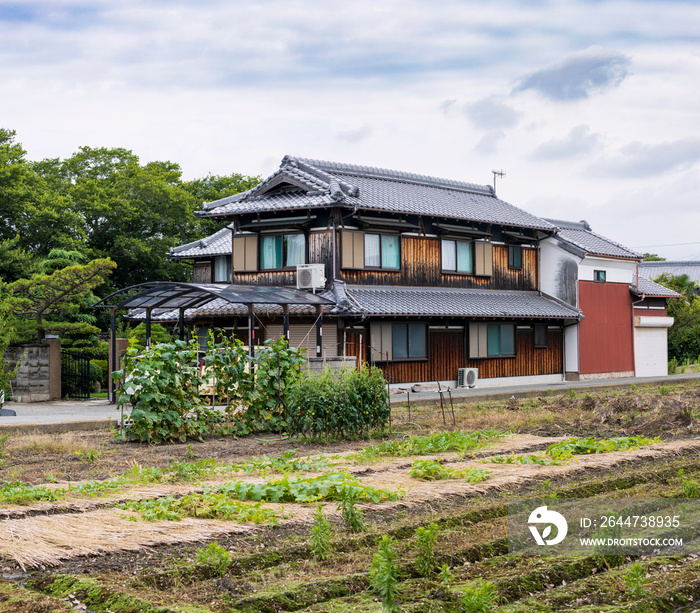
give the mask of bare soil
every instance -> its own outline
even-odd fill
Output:
[[[477,467],[492,471],[487,481],[472,484],[462,480],[422,481],[407,475],[413,458],[385,458],[377,462],[359,462],[348,455],[379,440],[324,442],[282,438],[272,434],[153,446],[117,441],[108,431],[16,436],[5,442],[0,477],[5,481],[66,488],[69,483],[106,480],[129,472],[134,466],[155,467],[212,458],[226,465],[295,449],[298,456],[322,455],[361,478],[364,484],[391,490],[401,487],[408,493],[399,501],[359,505],[369,526],[366,534],[348,534],[334,503],[323,504],[335,531],[332,559],[320,564],[310,553],[308,543],[314,505],[268,505],[287,514],[277,526],[188,518],[178,522],[133,520],[114,503],[130,499],[149,500],[167,495],[180,496],[226,480],[263,481],[266,475],[227,475],[187,482],[146,484],[92,497],[81,496],[0,509],[0,562],[4,578],[0,583],[0,611],[60,610],[84,607],[97,611],[175,611],[189,605],[191,611],[310,611],[381,610],[368,584],[368,569],[382,533],[396,537],[403,561],[416,556],[411,546],[416,529],[436,520],[442,528],[437,557],[459,571],[455,586],[445,588],[415,576],[409,569],[402,580],[403,611],[459,611],[456,598],[478,578],[495,582],[506,610],[585,610],[588,605],[637,606],[613,569],[566,571],[569,579],[531,583],[519,591],[506,580],[506,571],[488,567],[504,558],[499,553],[506,530],[501,510],[511,495],[578,493],[581,498],[621,490],[637,495],[678,490],[678,471],[700,476],[700,387],[692,382],[658,388],[643,388],[614,393],[547,395],[532,399],[457,404],[445,414],[436,406],[393,409],[391,439],[443,430],[501,429],[509,434],[467,456],[453,452],[431,457],[453,468]],[[574,436],[634,436],[659,437],[659,442],[639,450],[584,456],[558,466],[479,463],[493,455],[541,453],[549,444]],[[213,540],[226,548],[233,561],[227,574],[212,577],[197,561],[197,550]],[[700,597],[700,573],[690,560],[668,563],[682,578],[687,602]],[[522,579],[536,572],[519,560],[513,573]],[[547,604],[548,584],[561,590],[558,604]],[[645,597],[668,597],[661,583]],[[576,592],[579,582],[589,584],[590,599]],[[134,601],[118,610],[115,599],[127,595]],[[98,582],[92,592],[80,582],[87,578]],[[618,581],[621,587],[616,594],[607,583]]]

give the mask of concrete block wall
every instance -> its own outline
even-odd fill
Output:
[[[35,402],[52,400],[60,398],[61,377],[60,360],[60,341],[56,339],[50,339],[41,343],[35,343],[22,346],[9,348],[6,353],[6,359],[12,368],[21,360],[20,365],[12,384],[14,398],[21,402]]]

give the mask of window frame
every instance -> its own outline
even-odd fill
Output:
[[[593,278],[594,282],[599,283],[606,283],[607,279],[606,278],[606,271],[604,270],[594,270],[593,274]]]
[[[533,344],[534,348],[539,349],[544,349],[549,348],[549,326],[546,324],[533,324]],[[541,336],[538,343],[538,329],[543,332],[544,339],[542,342]]]
[[[523,249],[522,245],[508,245],[508,268],[514,270],[522,270],[523,266]],[[516,262],[516,255],[517,253],[517,258],[520,262]]]
[[[363,247],[364,251],[363,256],[363,269],[377,271],[401,271],[401,266],[402,262],[401,257],[401,238],[400,234],[375,232],[369,232],[363,231]],[[398,254],[398,262],[396,267],[383,266],[384,239],[389,237],[397,239]],[[379,266],[367,265],[367,257],[366,238],[369,236],[377,236],[379,239]]]
[[[372,363],[411,362],[427,361],[429,357],[429,328],[428,323],[421,321],[403,321],[385,322],[375,321],[370,323],[370,359]],[[412,355],[410,351],[410,335],[412,327],[422,329],[423,355]],[[405,344],[407,356],[396,356],[394,352],[397,327],[405,326]]]
[[[282,271],[295,270],[296,266],[308,263],[308,238],[305,232],[277,232],[273,233],[262,233],[259,235],[258,246],[259,270],[261,272]],[[271,267],[263,267],[263,258],[262,254],[264,239],[271,237],[281,239],[281,247],[282,259],[281,266]],[[286,259],[285,238],[289,236],[302,236],[304,240],[303,255],[303,262],[290,265],[286,263]]]
[[[399,361],[403,362],[410,361],[424,361],[428,359],[428,329],[427,324],[420,322],[392,322],[392,361]],[[418,328],[422,329],[423,339],[423,353],[419,355],[411,355],[411,328]],[[406,356],[396,356],[396,332],[398,326],[405,326],[406,330]]]
[[[230,284],[232,281],[232,259],[230,255],[221,255],[219,256],[214,256],[212,259],[212,275],[211,273],[212,282],[215,283]],[[226,263],[226,280],[220,280],[217,276],[217,262],[224,260]]]
[[[462,239],[454,237],[440,237],[440,269],[443,274],[449,274],[467,276],[474,276],[476,273],[476,253],[475,242],[477,241],[466,239]],[[458,243],[467,244],[469,250],[471,255],[471,271],[459,271],[458,252]],[[454,244],[454,254],[455,268],[451,269],[445,268],[444,265],[443,249],[446,241],[448,241]]]
[[[469,328],[468,359],[509,359],[517,357],[517,327],[516,323],[497,321],[489,321],[485,322],[473,322],[469,324]],[[512,353],[503,353],[503,338],[501,332],[504,327],[510,328],[512,341]],[[493,333],[495,328],[498,328],[498,336],[499,354],[491,353],[490,348],[490,337]]]

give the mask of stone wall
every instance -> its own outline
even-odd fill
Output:
[[[12,383],[13,395],[15,400],[22,402],[30,402],[47,401],[60,397],[60,343],[36,343],[17,347],[10,347],[6,353],[6,358],[12,369],[20,359],[20,366]],[[58,372],[55,371],[56,356],[52,354],[56,345],[58,352]]]

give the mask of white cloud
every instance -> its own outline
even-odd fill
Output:
[[[588,169],[592,174],[626,178],[641,178],[659,175],[677,169],[684,169],[692,166],[700,162],[700,138],[687,138],[675,141],[653,144],[634,142],[622,147],[617,155],[597,161]]]
[[[466,105],[464,111],[472,124],[479,129],[490,130],[497,130],[514,127],[518,122],[520,114],[514,109],[505,103],[499,96],[494,95]]]
[[[533,150],[533,158],[542,160],[567,158],[589,154],[597,149],[600,145],[601,139],[600,135],[596,134],[590,132],[590,127],[586,125],[579,125],[571,129],[567,136],[561,139],[552,139],[541,144]]]
[[[555,65],[533,72],[523,78],[512,92],[516,93],[532,89],[549,99],[561,101],[576,100],[588,98],[596,91],[618,86],[629,74],[630,58],[620,53],[593,49],[571,55]]]

